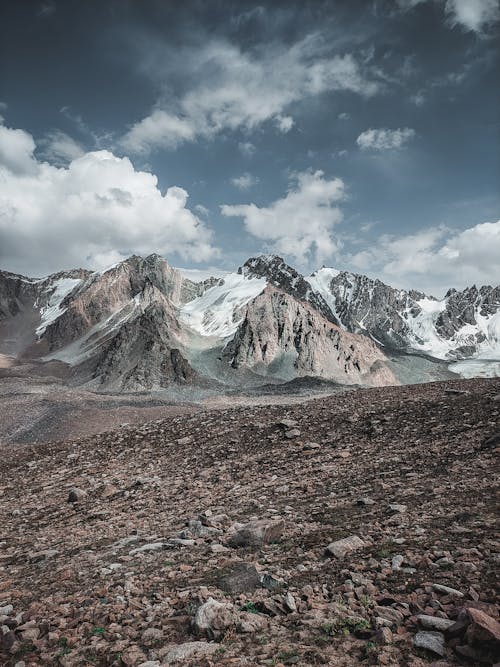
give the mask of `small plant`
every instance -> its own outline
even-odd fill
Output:
[[[35,648],[34,644],[29,640],[22,642],[15,652],[16,657],[21,656],[32,652],[36,649]]]
[[[103,637],[106,631],[104,627],[103,627],[98,626],[94,627],[92,631],[92,635],[97,636]]]
[[[244,604],[244,605],[240,607],[240,611],[243,611],[255,614],[259,613],[253,601],[249,601]]]

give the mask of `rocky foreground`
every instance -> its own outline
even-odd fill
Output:
[[[356,391],[291,406],[250,407],[177,416],[80,440],[46,445],[4,447],[0,463],[0,665],[118,665],[151,667],[159,665],[396,665],[489,665],[497,661],[500,638],[498,596],[495,592],[499,550],[495,535],[495,463],[500,447],[500,380],[472,380]]]

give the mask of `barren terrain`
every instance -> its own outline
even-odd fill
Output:
[[[80,439],[71,438],[49,444],[2,445],[0,492],[0,663],[7,665],[197,665],[412,665],[495,664],[499,644],[495,478],[500,439],[500,380],[478,379],[360,390],[289,405],[247,406],[177,415]]]

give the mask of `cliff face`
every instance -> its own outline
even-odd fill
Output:
[[[399,290],[366,276],[324,268],[316,272],[308,279],[312,288],[322,294],[343,328],[353,332],[365,332],[384,345],[397,348],[421,350],[439,358],[467,358],[481,353],[500,350],[500,286],[469,287],[461,291],[452,289],[440,300],[414,290]]]
[[[295,374],[299,376],[315,376],[329,379],[344,384],[364,384],[375,385],[398,384],[397,380],[386,364],[385,356],[372,341],[365,337],[342,331],[307,304],[299,301],[282,291],[270,286],[246,306],[243,319],[234,337],[226,347],[224,355],[234,369],[244,367],[265,373],[267,369],[282,362],[286,366],[292,364]]]
[[[238,369],[251,369],[253,374],[287,380],[302,376],[315,376],[346,384],[392,384],[397,381],[387,366],[384,350],[420,351],[441,359],[453,360],[481,356],[500,358],[500,287],[471,287],[461,291],[451,290],[440,300],[412,290],[400,290],[362,275],[322,268],[307,279],[275,255],[250,258],[238,271],[194,283],[156,254],[145,258],[134,256],[99,273],[78,269],[35,279],[0,271],[0,353],[44,360],[58,360],[66,363],[73,381],[116,390],[150,389],[176,383],[201,382],[205,373],[215,380],[239,381]],[[225,366],[212,369],[212,360],[221,358]]]

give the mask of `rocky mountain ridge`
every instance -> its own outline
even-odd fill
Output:
[[[399,382],[386,356],[389,350],[424,352],[443,359],[465,358],[500,351],[500,287],[472,287],[462,291],[450,290],[442,301],[419,292],[398,290],[365,276],[323,268],[306,278],[275,255],[250,258],[237,272],[193,283],[159,255],[133,256],[99,273],[78,269],[35,280],[0,271],[0,353],[45,361],[58,360],[66,364],[70,381],[100,389],[135,391],[185,383],[230,381],[256,384],[261,377],[281,382],[304,376],[317,376],[343,384],[386,384]]]

